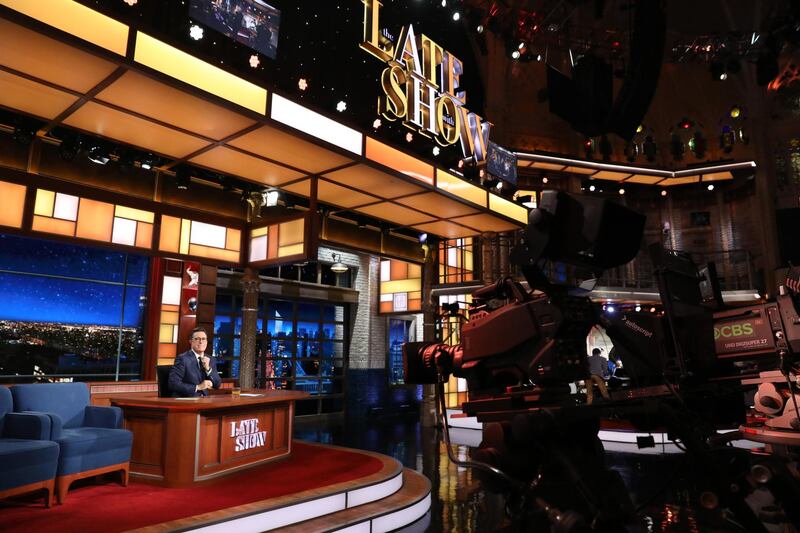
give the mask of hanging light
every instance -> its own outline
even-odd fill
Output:
[[[341,258],[340,254],[333,254],[333,258],[334,262],[330,267],[331,271],[337,274],[343,273],[349,270],[349,266],[341,262]]]

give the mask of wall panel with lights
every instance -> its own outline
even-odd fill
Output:
[[[422,265],[393,259],[387,259],[380,262],[379,313],[384,314],[415,312],[421,311],[422,306]]]

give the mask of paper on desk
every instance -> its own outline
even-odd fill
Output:
[[[241,393],[240,396],[245,397],[258,397],[263,396],[263,394],[255,393]]]
[[[179,400],[190,400],[190,401],[194,400],[198,400],[201,398],[199,397],[177,397],[172,399]]]

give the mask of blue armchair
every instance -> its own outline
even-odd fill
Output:
[[[55,479],[58,465],[59,445],[50,440],[51,426],[50,418],[44,414],[24,413],[13,413],[13,401],[11,391],[6,387],[0,385],[0,499],[24,493],[42,490],[46,491],[45,506],[50,507],[55,485]]]
[[[132,433],[122,428],[122,411],[116,407],[89,406],[89,390],[85,383],[44,384],[16,385],[11,388],[16,411],[31,411],[45,413],[49,416],[51,424],[51,439],[60,445],[56,483],[57,502],[62,504],[70,485],[75,480],[115,471],[122,471],[122,485],[127,487],[132,443]]]

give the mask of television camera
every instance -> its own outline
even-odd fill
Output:
[[[464,413],[483,423],[483,440],[470,461],[459,461],[452,453],[446,420],[441,424],[451,461],[478,469],[489,489],[506,492],[511,511],[526,530],[574,531],[635,529],[638,513],[619,474],[604,465],[602,444],[597,437],[601,418],[626,419],[639,431],[664,431],[683,448],[695,474],[694,502],[704,523],[727,530],[765,531],[762,510],[747,497],[766,487],[773,497],[767,503],[779,506],[778,520],[800,524],[800,487],[792,447],[798,444],[797,376],[794,355],[800,347],[800,322],[792,297],[784,290],[774,302],[725,311],[713,263],[699,272],[687,254],[664,250],[660,244],[649,247],[664,312],[605,314],[587,295],[603,270],[628,263],[640,252],[645,216],[601,198],[545,190],[538,208],[531,211],[522,242],[511,255],[527,281],[528,288],[509,277],[475,291],[470,316],[461,329],[461,342],[455,346],[429,342],[407,343],[403,348],[406,383],[436,384],[440,415],[445,417],[443,385],[451,374],[466,379],[470,398],[462,406]],[[586,339],[592,327],[600,325],[607,331],[630,378],[630,386],[613,392],[608,400],[587,405],[571,385],[588,376]],[[769,455],[754,459],[747,451],[728,445],[738,436],[782,446],[780,461]],[[744,387],[757,385],[755,425],[745,420]],[[571,271],[575,283],[553,282],[545,273],[546,262]],[[716,428],[732,425],[740,430],[720,437]]]

